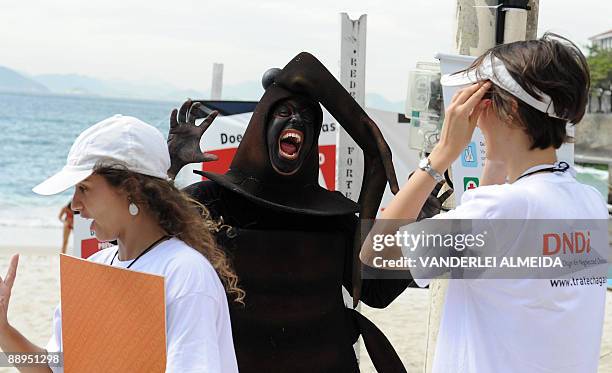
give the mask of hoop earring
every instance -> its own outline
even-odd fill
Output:
[[[135,203],[131,202],[128,207],[128,208],[130,215],[134,216],[138,215],[139,211],[139,209],[137,205]]]

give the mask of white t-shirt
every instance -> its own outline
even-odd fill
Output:
[[[439,332],[433,366],[433,373],[584,373],[597,372],[605,306],[605,285],[555,287],[550,280],[534,279],[509,279],[503,280],[481,279],[454,279],[449,281]],[[571,169],[564,173],[540,173],[525,177],[512,184],[482,186],[464,193],[460,205],[451,212],[434,217],[444,219],[608,219],[608,211],[601,195],[592,187],[578,183]],[[430,281],[418,280],[419,286],[424,286]]]
[[[159,244],[137,260],[130,269],[165,276],[167,354],[166,372],[190,372],[233,373],[238,371],[233,342],[228,305],[224,288],[213,267],[204,256],[179,239],[172,238]],[[50,352],[62,352],[61,325],[61,307],[57,306],[53,321],[53,333],[46,349]],[[99,251],[88,259],[94,262],[109,264],[117,251],[117,246]],[[125,268],[133,261],[120,261],[116,257],[112,265]],[[63,372],[63,368],[51,368],[55,372]]]

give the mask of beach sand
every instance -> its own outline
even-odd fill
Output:
[[[12,325],[35,344],[44,347],[47,343],[51,334],[53,312],[59,301],[59,254],[59,248],[38,247],[26,249],[22,248],[6,248],[0,248],[0,276],[4,277],[10,258],[16,251],[20,253],[20,258],[18,270],[10,301],[8,318]],[[0,373],[17,372],[15,368],[0,368]]]
[[[9,319],[12,324],[33,342],[40,346],[46,345],[51,333],[53,311],[59,301],[59,262],[58,249],[40,246],[32,248],[11,245],[11,247],[0,247],[0,275],[4,276],[11,255],[16,252],[20,252],[20,262],[9,309]],[[423,289],[407,289],[394,303],[384,310],[373,309],[362,305],[360,311],[376,324],[387,336],[395,348],[410,373],[421,373],[423,368],[428,311],[428,291]],[[612,373],[612,291],[607,291],[606,316],[602,343],[599,373]],[[361,348],[361,368],[364,373],[375,372],[362,343]],[[13,368],[0,368],[0,373],[18,371]]]

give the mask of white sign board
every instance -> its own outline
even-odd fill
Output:
[[[112,244],[108,242],[101,242],[97,240],[94,233],[90,228],[93,220],[91,219],[83,219],[80,214],[74,214],[73,235],[73,256],[81,258],[87,258],[99,250],[112,246]]]
[[[218,116],[202,138],[200,146],[202,150],[213,153],[220,157],[218,161],[202,163],[185,166],[179,173],[176,178],[177,187],[182,188],[202,180],[201,176],[193,173],[193,170],[205,170],[224,174],[228,168],[246,129],[252,113],[246,113],[229,116]],[[401,120],[399,113],[367,108],[367,113],[379,127],[393,154],[393,161],[400,187],[407,179],[409,174],[417,168],[419,157],[419,152],[410,148],[410,128],[409,123]],[[336,135],[340,126],[324,108],[322,128],[319,140],[319,184],[329,190],[336,190]],[[84,219],[76,213],[74,219],[74,256],[85,258],[108,244],[98,242],[90,230],[91,220]],[[385,191],[379,212],[389,203],[393,196],[388,186]],[[357,164],[353,167],[359,167],[360,175],[363,171],[363,164]],[[341,173],[343,168],[339,167]]]

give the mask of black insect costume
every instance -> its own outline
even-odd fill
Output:
[[[378,372],[406,372],[390,343],[378,328],[358,312],[344,305],[342,287],[371,307],[383,308],[392,302],[408,285],[409,280],[361,280],[358,252],[360,245],[357,215],[373,219],[378,209],[389,174],[390,152],[376,125],[319,61],[308,53],[301,53],[283,69],[269,72],[264,78],[265,92],[255,110],[228,172],[224,174],[202,172],[208,179],[185,188],[188,193],[207,207],[215,219],[222,220],[225,226],[217,235],[217,240],[231,259],[241,287],[246,293],[245,306],[232,305],[230,310],[235,348],[240,372],[247,373],[288,372],[359,372],[353,346],[360,334]],[[327,190],[318,185],[319,162],[317,142],[322,122],[321,103],[357,142],[364,152],[365,165],[363,186],[358,204],[339,193]],[[313,126],[308,131],[314,138],[297,171],[289,175],[280,173],[272,164],[268,128],[273,110],[281,102],[297,98],[310,102],[314,113]],[[388,159],[380,152],[381,148],[388,152]]]

